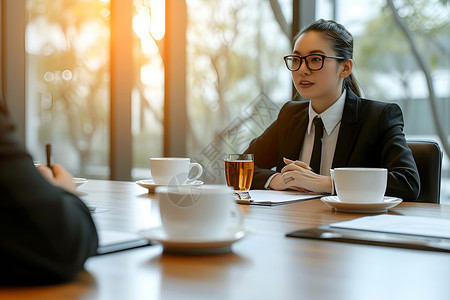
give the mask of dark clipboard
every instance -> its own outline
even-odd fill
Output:
[[[377,232],[360,230],[333,228],[327,225],[323,225],[315,228],[300,230],[288,233],[285,235],[289,237],[311,239],[347,243],[370,245],[389,247],[408,249],[443,252],[450,253],[450,239],[423,236]]]

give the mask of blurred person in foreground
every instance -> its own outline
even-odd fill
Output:
[[[94,255],[98,246],[98,238],[95,226],[87,206],[74,194],[75,187],[72,181],[72,177],[61,165],[54,163],[51,169],[43,164],[35,167],[32,159],[19,139],[14,133],[14,127],[8,116],[6,105],[0,98],[0,281],[0,286],[18,286],[52,284],[66,282],[75,278],[79,271],[83,269],[84,263],[88,257]]]

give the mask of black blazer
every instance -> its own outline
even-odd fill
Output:
[[[382,167],[388,169],[388,179],[386,195],[399,197],[406,201],[415,201],[419,195],[420,183],[418,171],[410,149],[407,145],[403,131],[404,124],[401,109],[397,104],[369,100],[358,97],[348,89],[333,161],[332,168],[343,167]],[[245,153],[254,153],[255,169],[252,188],[261,190],[270,176],[284,167],[283,156],[296,161],[299,157],[308,123],[308,101],[290,101],[283,106],[277,118],[266,130],[263,134],[252,141]],[[272,170],[275,166],[276,171]]]
[[[17,137],[13,132],[13,127],[5,114],[0,111],[0,282],[0,286],[15,285],[29,285],[58,283],[73,279],[82,268],[87,257],[95,254],[98,246],[98,238],[95,226],[88,209],[78,197],[64,190],[49,183],[35,168],[31,157]]]

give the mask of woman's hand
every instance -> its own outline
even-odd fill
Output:
[[[73,179],[70,173],[64,169],[61,165],[57,163],[53,163],[51,170],[47,165],[41,164],[36,167],[43,177],[47,179],[51,183],[55,185],[59,186],[70,192],[74,193],[76,189],[75,188],[75,184],[73,183]]]
[[[287,165],[281,170],[281,174],[277,174],[272,180],[269,185],[270,188],[277,190],[294,189],[303,192],[331,193],[332,189],[331,177],[317,174],[311,171],[311,168],[305,163],[301,161],[294,161],[284,158],[284,161]]]
[[[289,179],[287,184],[284,179],[282,175],[282,174],[276,174],[272,179],[269,184],[269,188],[275,190],[285,190],[290,189],[298,191],[305,193],[308,193],[312,191],[306,189],[289,184]]]

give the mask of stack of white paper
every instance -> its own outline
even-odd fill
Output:
[[[348,229],[362,230],[380,232],[414,235],[441,238],[450,238],[450,220],[445,219],[421,217],[409,216],[385,215],[378,215],[376,216],[372,216],[364,217],[352,220],[330,224],[330,227]]]

